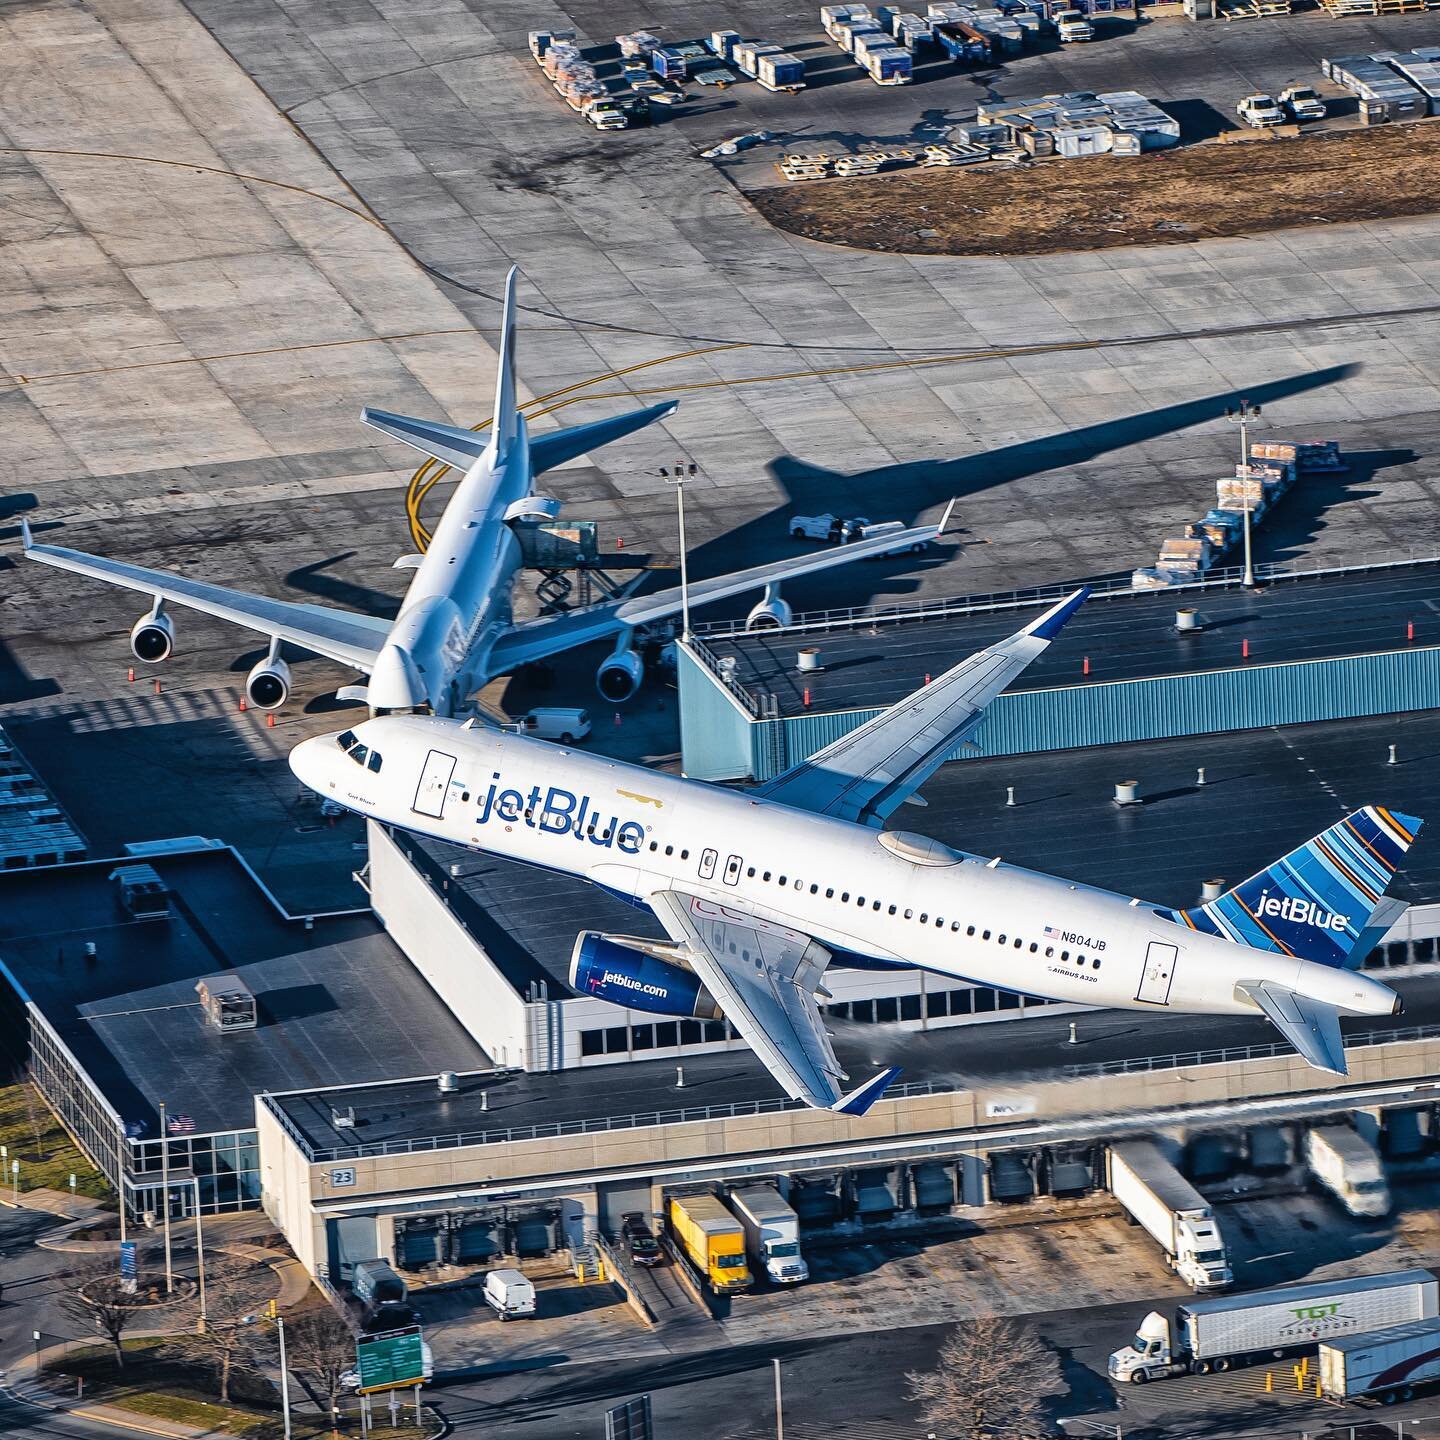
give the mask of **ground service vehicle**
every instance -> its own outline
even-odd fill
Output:
[[[408,1294],[407,1283],[388,1262],[378,1258],[355,1263],[352,1277],[352,1288],[355,1295],[367,1308],[387,1304],[404,1302]]]
[[[628,128],[629,121],[622,107],[614,99],[595,99],[583,106],[582,114],[586,121],[599,130],[617,130]]]
[[[846,519],[828,513],[814,516],[793,515],[789,521],[789,534],[796,539],[806,538],[820,540],[835,544],[844,543],[850,539],[855,526],[866,522]]]
[[[498,1269],[489,1272],[484,1279],[483,1298],[496,1312],[501,1321],[535,1314],[537,1306],[535,1288],[532,1282],[519,1271],[512,1269]]]
[[[1367,1277],[1278,1288],[1247,1295],[1201,1300],[1177,1308],[1173,1322],[1158,1311],[1146,1315],[1130,1345],[1110,1355],[1107,1372],[1112,1380],[1137,1384],[1173,1375],[1227,1370],[1294,1351],[1314,1349],[1322,1341],[1437,1317],[1440,1306],[1440,1285],[1428,1270],[1414,1269]]]
[[[1211,1208],[1152,1141],[1135,1141],[1111,1145],[1107,1155],[1108,1188],[1131,1216],[1165,1250],[1170,1266],[1197,1293],[1226,1288],[1233,1279],[1223,1238]]]
[[[1313,1177],[1334,1195],[1351,1215],[1359,1217],[1377,1217],[1387,1215],[1391,1208],[1391,1198],[1380,1157],[1372,1145],[1356,1131],[1344,1125],[1319,1126],[1307,1132],[1304,1143],[1306,1160]]]
[[[1279,103],[1296,122],[1324,119],[1326,115],[1326,106],[1324,101],[1311,86],[1291,86],[1281,92],[1277,98]]]
[[[565,745],[589,736],[591,729],[591,722],[586,709],[563,707],[537,707],[518,719],[517,724],[520,733],[539,739],[556,740]]]
[[[744,1231],[740,1223],[714,1195],[671,1197],[669,1204],[669,1224],[676,1244],[717,1294],[729,1294],[749,1290],[754,1280],[746,1264]]]
[[[632,1262],[648,1269],[663,1263],[663,1253],[651,1227],[648,1217],[639,1212],[628,1212],[622,1216],[622,1238],[626,1250]]]
[[[729,1202],[744,1230],[747,1253],[758,1269],[763,1270],[769,1279],[776,1284],[796,1284],[808,1279],[808,1266],[800,1254],[798,1216],[772,1186],[749,1187],[731,1192]]]
[[[1415,1387],[1440,1380],[1440,1320],[1431,1319],[1322,1343],[1319,1348],[1319,1375],[1322,1393],[1330,1399],[1343,1400],[1372,1396],[1386,1403],[1412,1399]]]
[[[1062,44],[1093,41],[1096,33],[1093,24],[1078,10],[1064,10],[1056,13],[1053,17],[1059,39]]]
[[[1267,94],[1255,93],[1244,98],[1236,105],[1236,112],[1241,120],[1252,127],[1261,128],[1282,124],[1285,118],[1284,112],[1272,97]]]

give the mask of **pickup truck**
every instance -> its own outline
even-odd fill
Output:
[[[1052,18],[1056,26],[1058,37],[1062,44],[1093,41],[1096,34],[1094,26],[1081,11],[1071,9],[1056,12]]]
[[[1236,113],[1243,122],[1255,128],[1266,128],[1284,123],[1285,117],[1284,112],[1270,95],[1262,93],[1256,93],[1245,97],[1236,105]]]
[[[1311,86],[1290,86],[1282,91],[1278,97],[1279,103],[1296,122],[1325,119],[1326,114],[1325,102]]]

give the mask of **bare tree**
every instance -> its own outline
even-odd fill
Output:
[[[307,1312],[286,1325],[287,1358],[292,1367],[308,1380],[313,1390],[324,1395],[333,1430],[337,1420],[337,1402],[342,1390],[341,1377],[356,1365],[356,1341],[350,1327],[329,1307]]]
[[[1046,1433],[1044,1397],[1062,1388],[1058,1359],[1033,1332],[1004,1317],[981,1317],[954,1328],[940,1350],[934,1371],[906,1373],[907,1398],[919,1404],[924,1426],[971,1440],[986,1440],[995,1436],[1036,1436]]]
[[[45,1129],[45,1110],[34,1082],[27,1069],[26,1077],[21,1086],[28,1127],[32,1137],[34,1154],[37,1161],[43,1161],[47,1158],[43,1150],[42,1134]]]
[[[108,1257],[94,1256],[61,1278],[64,1289],[57,1302],[61,1311],[74,1322],[100,1332],[112,1346],[117,1370],[124,1369],[123,1335],[138,1315],[137,1296],[125,1291],[115,1262]]]
[[[267,1267],[236,1257],[221,1255],[206,1266],[206,1321],[204,1330],[176,1337],[173,1343],[181,1352],[213,1368],[219,1400],[229,1402],[231,1379],[236,1369],[249,1361],[252,1329],[262,1317],[276,1281]]]

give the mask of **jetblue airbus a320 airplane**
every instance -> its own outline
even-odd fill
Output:
[[[1398,1013],[1400,997],[1356,969],[1388,924],[1375,920],[1384,892],[1420,827],[1419,820],[1373,806],[1357,811],[1213,902],[1181,912],[955,851],[922,835],[878,829],[979,724],[987,705],[1051,642],[1086,596],[1082,589],[1006,640],[982,651],[805,761],[748,792],[718,788],[507,733],[425,716],[384,716],[297,746],[289,760],[298,778],[323,796],[380,822],[582,878],[659,917],[671,943],[587,932],[576,938],[570,981],[577,990],[634,1009],[690,1017],[728,1017],[791,1096],[845,1113],[862,1114],[899,1072],[887,1069],[847,1093],[817,1002],[831,960],[918,967],[1034,996],[1151,1013],[1264,1014],[1314,1067],[1346,1073],[1338,1015]]]
[[[679,588],[613,600],[517,624],[512,618],[512,585],[524,559],[515,527],[555,518],[561,502],[535,491],[535,477],[672,414],[676,401],[531,438],[517,402],[515,269],[507,276],[495,403],[489,434],[373,409],[363,411],[364,422],[462,474],[425,555],[403,555],[394,566],[416,572],[394,621],[313,604],[297,604],[33,541],[29,524],[21,520],[27,558],[151,597],[151,608],[133,626],[129,643],[138,660],[158,664],[174,651],[175,627],[166,605],[187,606],[259,633],[270,639],[270,652],[251,670],[245,685],[251,703],[268,711],[282,706],[290,694],[291,674],[281,654],[282,642],[351,667],[368,676],[367,685],[342,687],[340,698],[364,700],[374,712],[425,710],[442,716],[466,712],[472,696],[490,680],[524,665],[597,640],[614,638],[614,650],[597,668],[596,689],[612,704],[630,699],[644,676],[634,632],[682,611]],[[764,593],[748,617],[751,626],[784,624],[790,612],[780,595],[781,583],[834,566],[926,547],[946,525],[948,511],[942,521],[697,582],[688,588],[692,607],[756,590]]]

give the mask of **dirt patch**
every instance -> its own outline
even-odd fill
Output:
[[[1039,163],[1013,170],[942,169],[894,173],[876,178],[811,182],[752,192],[748,198],[771,224],[808,238],[878,251],[959,255],[1030,255],[1251,234],[1268,229],[1417,215],[1440,211],[1440,125],[1421,122],[1382,129],[1235,145],[1210,144],[1128,158],[1104,157]]]

